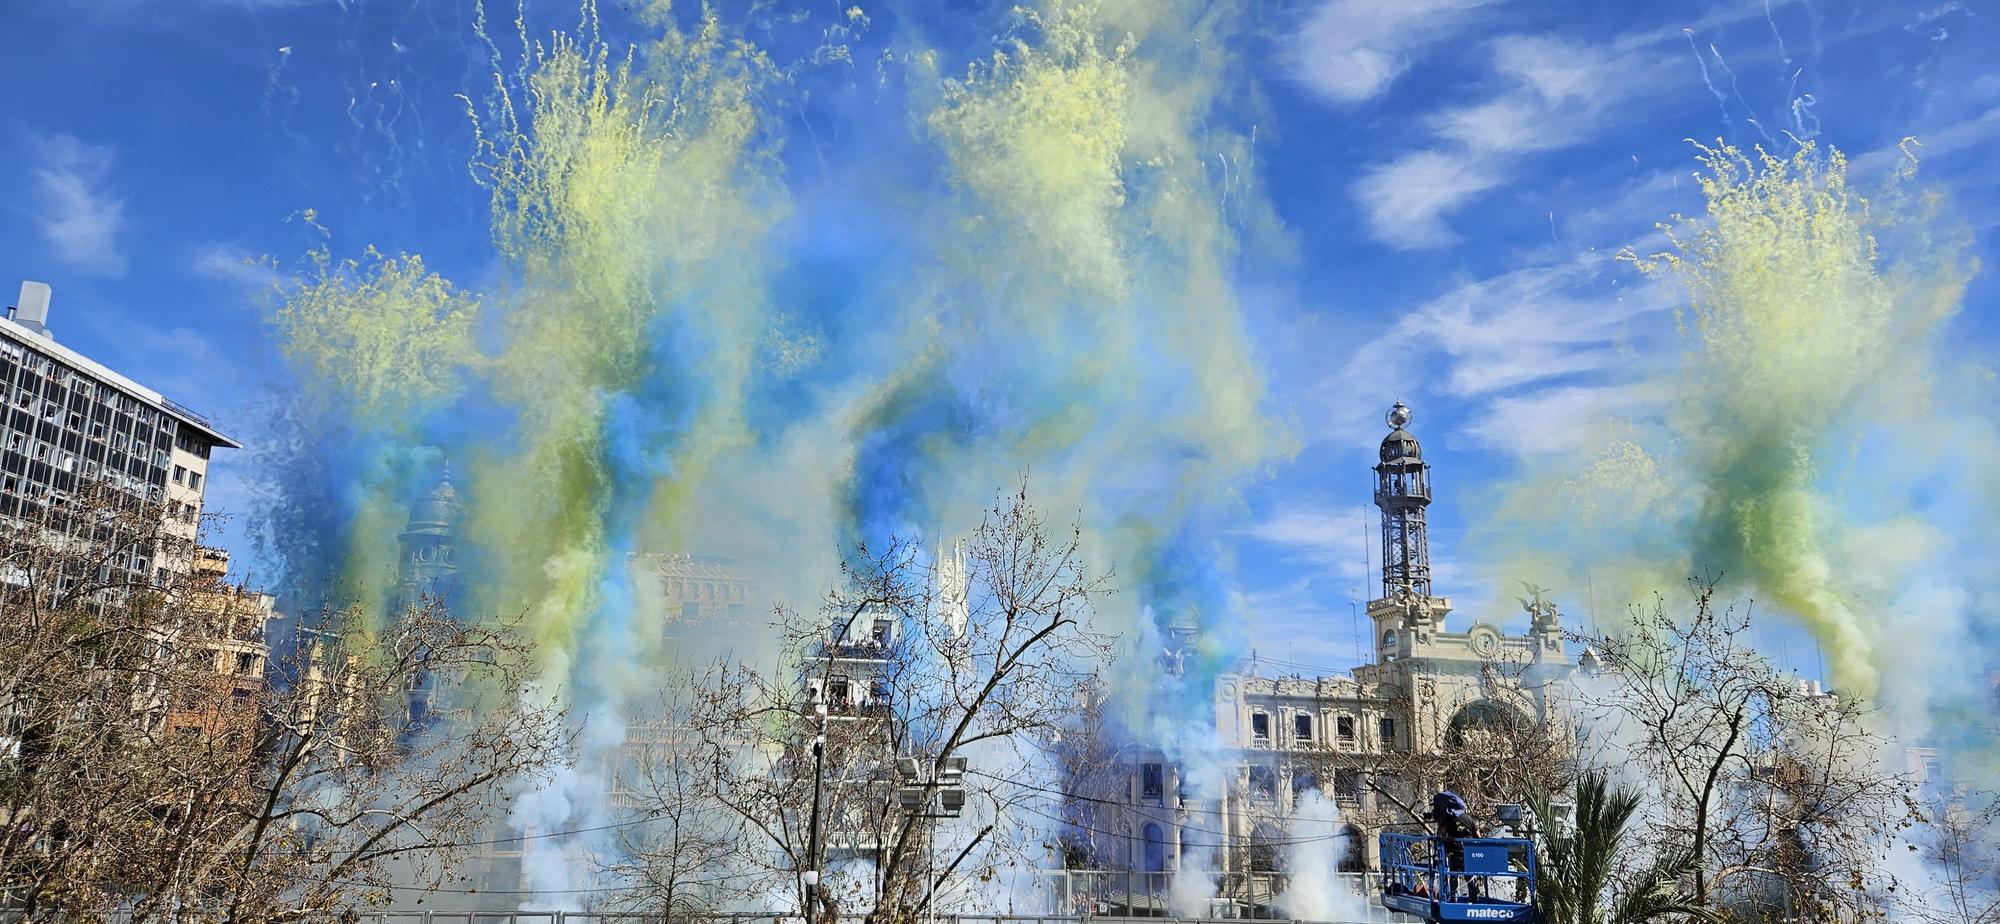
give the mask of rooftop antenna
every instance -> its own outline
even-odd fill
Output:
[[[1600,630],[1595,612],[1594,599],[1594,577],[1590,566],[1586,563],[1587,618],[1590,625],[1590,631],[1592,635],[1598,634]]]
[[[1354,654],[1354,664],[1358,666],[1363,663],[1364,653],[1361,640],[1358,617],[1358,588],[1350,588],[1350,606],[1351,628],[1353,634]]]

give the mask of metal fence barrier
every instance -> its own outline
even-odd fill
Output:
[[[1242,924],[1246,920],[1300,922],[1273,906],[1289,885],[1283,873],[1180,873],[1092,870],[1036,870],[1019,873],[1009,906],[1017,913],[928,915],[926,920],[940,924],[1082,924],[1099,921],[1129,921],[1150,924]],[[586,910],[384,910],[355,911],[333,920],[355,924],[808,924],[798,915],[741,912],[669,917],[653,913]],[[1392,924],[1415,920],[1379,905],[1379,876],[1373,873],[1333,873],[1336,892],[1352,897],[1343,916],[1309,924]],[[1203,917],[1172,916],[1173,880],[1179,875],[1214,876],[1215,890]],[[114,911],[98,919],[108,924],[130,924],[128,916]],[[843,924],[862,924],[863,914],[843,915]],[[12,924],[20,918],[0,910],[0,924]]]
[[[357,912],[334,920],[356,924],[804,924],[799,916],[760,914],[720,914],[672,917],[638,912],[560,911],[425,911],[379,910]],[[927,919],[938,924],[1094,924],[1098,922],[1129,922],[1149,924],[1242,924],[1244,918],[1096,915],[933,915]],[[1263,918],[1273,924],[1374,924],[1414,920],[1371,903],[1363,916],[1324,920]],[[129,924],[129,916],[115,911],[99,919],[106,924]],[[0,912],[0,922],[24,921],[17,913]],[[842,920],[860,921],[859,915]]]

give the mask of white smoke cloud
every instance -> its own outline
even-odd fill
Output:
[[[1285,856],[1285,867],[1290,877],[1284,891],[1276,896],[1272,905],[1290,918],[1309,921],[1344,921],[1365,919],[1368,912],[1368,898],[1354,891],[1337,874],[1340,858],[1350,848],[1350,839],[1341,835],[1342,826],[1337,804],[1314,789],[1299,795],[1292,818]]]

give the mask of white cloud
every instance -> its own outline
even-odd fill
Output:
[[[1644,385],[1630,384],[1622,385],[1583,385],[1551,388],[1521,395],[1496,399],[1479,419],[1466,429],[1466,434],[1478,443],[1524,455],[1571,452],[1596,444],[1604,420],[1645,417],[1660,407],[1666,396],[1662,390]]]
[[[58,258],[83,273],[113,277],[124,275],[128,261],[117,246],[116,237],[124,222],[124,201],[112,196],[106,187],[113,160],[109,148],[87,144],[65,133],[32,141],[38,163],[33,172],[35,183],[35,219]]]
[[[1663,58],[1634,51],[1613,54],[1600,43],[1573,42],[1556,36],[1513,35],[1491,42],[1494,84],[1505,88],[1487,99],[1437,111],[1424,119],[1444,145],[1404,155],[1371,171],[1353,189],[1367,215],[1375,238],[1403,250],[1441,246],[1456,238],[1445,220],[1459,208],[1501,183],[1507,171],[1521,154],[1565,148],[1587,138],[1610,110],[1656,80],[1664,64]]]
[[[1370,656],[1368,645],[1371,635],[1366,615],[1358,610],[1372,586],[1349,581],[1332,586],[1318,575],[1307,575],[1287,584],[1254,590],[1243,594],[1251,648],[1258,652],[1266,675],[1290,673],[1337,673]]]
[[[1378,96],[1410,65],[1415,50],[1450,36],[1469,25],[1467,13],[1496,0],[1325,0],[1303,22],[1292,49],[1294,73],[1304,85],[1325,96],[1340,102],[1359,102]]]
[[[276,285],[279,280],[276,270],[241,247],[233,244],[210,242],[196,246],[190,264],[190,270],[204,277],[253,289],[264,289]]]
[[[1405,339],[1441,350],[1453,360],[1442,391],[1458,397],[1481,397],[1520,386],[1578,374],[1605,371],[1624,361],[1618,344],[1627,321],[1634,316],[1667,307],[1663,291],[1652,285],[1623,293],[1601,277],[1612,272],[1605,258],[1592,254],[1563,264],[1518,270],[1461,286],[1429,302],[1397,325]]]
[[[1333,508],[1306,505],[1280,509],[1264,520],[1243,530],[1247,537],[1279,547],[1291,557],[1333,570],[1343,578],[1364,577],[1367,546],[1372,536],[1372,508],[1357,506]]]
[[[1442,219],[1481,192],[1498,185],[1501,178],[1477,158],[1429,149],[1407,155],[1372,170],[1354,186],[1354,193],[1367,213],[1372,233],[1387,244],[1406,249],[1435,247],[1449,242],[1455,238]]]
[[[1346,365],[1314,387],[1324,437],[1348,442],[1379,432],[1375,406],[1352,400],[1353,394],[1395,392],[1412,397],[1419,389],[1463,399],[1520,401],[1537,388],[1574,387],[1581,381],[1616,380],[1624,366],[1638,361],[1627,340],[1655,332],[1638,324],[1638,318],[1665,310],[1671,303],[1669,292],[1651,283],[1628,290],[1612,284],[1609,259],[1592,251],[1559,264],[1526,268],[1460,285],[1414,310],[1354,351]],[[1496,445],[1509,442],[1504,424],[1498,423],[1481,440]],[[1528,406],[1518,404],[1509,419],[1522,420]]]
[[[1994,107],[1967,119],[1915,134],[1916,142],[1913,152],[1920,161],[1946,156],[1967,150],[1983,150],[1989,147],[1991,139],[2000,132],[2000,107]],[[1868,152],[1852,160],[1851,173],[1873,177],[1901,164],[1906,155],[1900,145],[1893,145]]]
[[[1489,152],[1527,152],[1559,149],[1580,141],[1606,109],[1625,99],[1657,69],[1637,54],[1614,55],[1597,43],[1573,43],[1551,36],[1507,36],[1493,42],[1494,74],[1512,84],[1510,89],[1483,103],[1445,110],[1430,118],[1439,136],[1465,144],[1469,150]]]

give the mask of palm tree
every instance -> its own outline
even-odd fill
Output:
[[[1590,772],[1577,781],[1575,824],[1566,826],[1558,819],[1546,792],[1532,795],[1529,802],[1542,838],[1536,901],[1545,924],[1637,924],[1677,915],[1693,921],[1714,922],[1720,917],[1682,893],[1679,884],[1690,875],[1698,861],[1692,851],[1679,849],[1662,852],[1641,876],[1620,882],[1619,860],[1625,848],[1629,824],[1640,803],[1638,793],[1610,785],[1602,773]]]

